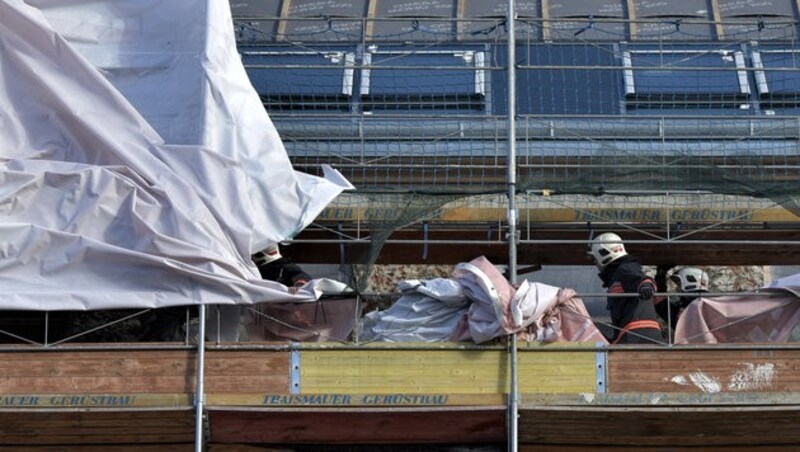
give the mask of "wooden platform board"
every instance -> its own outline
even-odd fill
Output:
[[[192,444],[194,440],[194,412],[189,406],[179,409],[137,409],[133,408],[101,409],[0,409],[0,449],[10,446],[22,446],[45,445],[56,446],[96,444],[113,445],[138,444]]]
[[[349,408],[323,408],[301,410],[294,408],[264,410],[251,408],[233,409],[212,408],[208,411],[211,443],[254,443],[277,444],[295,443],[318,444],[370,444],[481,443],[505,441],[505,405],[474,407],[437,407]]]
[[[475,350],[442,349],[438,350],[411,349],[403,350],[382,347],[366,350],[304,350],[300,352],[300,393],[381,394],[502,394],[508,392],[509,372],[508,354],[505,349]],[[519,384],[521,392],[573,392],[594,391],[596,382],[595,355],[590,344],[583,350],[560,351],[556,349],[541,353],[521,348],[519,356]]]
[[[800,444],[800,406],[784,407],[601,407],[526,407],[520,410],[519,430],[521,443],[602,447],[626,446],[683,448],[713,446],[740,447],[744,446],[755,447],[764,445],[785,446]]]
[[[506,410],[510,388],[510,364],[506,347],[453,344],[374,344],[359,347],[333,344],[303,344],[291,347],[274,343],[212,347],[206,351],[204,407],[210,444],[457,444],[502,443],[506,436]],[[569,447],[593,445],[651,447],[691,446],[714,447],[800,444],[800,346],[767,344],[741,347],[604,347],[593,344],[521,344],[518,351],[519,443]],[[30,446],[163,444],[178,447],[193,442],[196,350],[122,349],[110,350],[0,350],[0,448]]]
[[[196,373],[195,352],[188,350],[148,350],[138,349],[62,351],[55,348],[27,352],[21,351],[0,352],[0,394],[147,394],[192,394]]]
[[[610,351],[608,359],[608,391],[614,393],[682,392],[721,393],[754,393],[769,392],[776,393],[800,391],[800,350],[789,350],[769,349],[766,344],[763,349],[723,350],[692,350],[679,347],[673,350],[635,351]]]
[[[208,393],[272,392],[281,393],[288,393],[290,389],[290,353],[285,351],[221,350],[211,350],[206,353],[205,382],[205,388]]]

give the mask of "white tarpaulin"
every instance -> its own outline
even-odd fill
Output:
[[[448,340],[459,323],[461,317],[468,309],[471,302],[467,297],[461,285],[454,280],[441,278],[427,280],[403,280],[397,286],[403,295],[387,309],[373,311],[366,314],[359,326],[359,337],[361,341],[407,342],[432,342]]]
[[[360,339],[366,341],[402,342],[411,341],[470,341],[484,343],[499,337],[515,334],[523,341],[607,342],[592,320],[582,301],[573,290],[525,280],[517,287],[511,284],[489,260],[482,256],[471,261],[458,264],[452,274],[452,279],[435,279],[426,281],[404,280],[397,286],[403,294],[389,309],[367,313],[360,324]]]
[[[0,0],[0,259],[1,309],[71,310],[169,306],[202,303],[245,303],[313,299],[306,291],[292,296],[279,284],[261,280],[249,254],[299,233],[340,191],[353,187],[336,172],[326,167],[326,179],[294,172],[276,131],[248,79],[237,52],[228,0]]]

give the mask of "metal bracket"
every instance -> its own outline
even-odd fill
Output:
[[[300,354],[299,343],[295,342],[292,342],[290,347],[290,394],[299,394],[301,389],[300,382]]]
[[[428,223],[427,222],[423,222],[423,243],[422,260],[427,260],[428,250],[429,227]]]
[[[342,222],[337,222],[337,231],[340,241],[339,245],[340,259],[340,266],[343,267],[345,266],[346,258],[346,254],[344,242],[340,239],[343,237],[343,227]]]
[[[598,348],[596,354],[596,393],[606,393],[607,389],[606,367],[607,355],[607,349],[601,341],[596,344]]]

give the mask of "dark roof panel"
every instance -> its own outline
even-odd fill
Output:
[[[797,27],[793,24],[785,21],[777,22],[768,18],[760,20],[754,20],[748,23],[730,24],[726,24],[722,26],[724,35],[724,39],[729,40],[743,41],[747,40],[768,41],[793,41],[797,39]]]
[[[506,17],[508,3],[501,0],[497,1],[479,0],[464,0],[462,14],[464,18],[501,17]],[[539,0],[517,0],[515,3],[515,12],[520,17],[540,17],[540,11]]]
[[[287,17],[316,17],[320,16],[339,17],[352,17],[363,18],[366,13],[366,8],[367,0],[291,0],[288,6]]]
[[[230,4],[232,14],[234,18],[245,16],[247,17],[254,16],[265,16],[276,17],[280,15],[281,0],[258,0],[254,1],[231,1]]]
[[[363,19],[330,18],[328,19],[322,18],[297,20],[287,19],[282,21],[280,39],[291,41],[314,42],[356,42],[361,40]]]
[[[714,17],[710,8],[709,0],[684,0],[650,1],[638,1],[634,3],[634,10],[631,15],[636,20],[631,26],[632,39],[643,41],[652,40],[681,41],[707,41],[715,39],[716,35],[714,24]]]
[[[554,18],[570,18],[594,16],[595,17],[622,18],[626,17],[625,0],[582,0],[578,1],[572,0],[551,1],[547,8],[549,17]]]
[[[794,0],[718,0],[720,13],[721,17],[725,18],[749,16],[751,17],[762,16],[780,16],[794,18],[795,15]]]
[[[508,3],[505,1],[463,0],[462,9],[459,13],[460,39],[466,41],[504,39],[507,33],[505,21]],[[539,40],[541,36],[541,12],[539,0],[516,0],[515,11],[519,19],[516,23],[517,39],[528,40]]]
[[[794,0],[719,0],[719,7],[720,15],[724,22],[722,27],[725,40],[757,40],[761,41],[792,40],[797,39],[796,9],[794,5]]]
[[[285,14],[286,20],[282,21],[280,33],[282,39],[292,41],[317,42],[337,42],[341,41],[356,42],[361,40],[363,25],[363,19],[366,14],[367,0],[289,0]],[[297,20],[300,18],[308,18],[311,20]],[[346,18],[356,18],[359,20],[351,20]]]
[[[257,1],[238,1],[230,3],[238,42],[244,42],[267,41],[274,41],[276,36],[277,20],[273,19],[279,17],[282,4],[282,0],[263,0]]]
[[[375,41],[391,41],[395,42],[402,41],[454,41],[456,37],[455,22],[450,20],[402,18],[398,20],[384,21],[379,20],[368,23],[367,28],[372,32],[368,32],[368,39]]]
[[[454,18],[456,15],[456,7],[457,1],[453,0],[372,0],[376,3],[375,10],[375,17],[443,17]]]
[[[601,19],[624,19],[626,15],[625,0],[589,0],[575,1],[562,0],[550,2],[543,13],[546,19],[543,25],[544,39],[562,40],[564,41],[575,40],[583,41],[588,40],[616,41],[628,39],[628,27],[623,21],[613,22],[605,22]],[[576,20],[563,20],[565,19],[578,19]]]
[[[652,40],[683,41],[734,40],[789,40],[797,38],[798,0],[547,0],[516,0],[518,40],[593,40],[608,41],[632,39],[641,41]],[[506,0],[250,0],[231,2],[238,40],[244,42],[283,40],[304,41],[361,42],[364,29],[371,41],[482,41],[504,39],[506,32],[504,18],[509,4]],[[274,18],[282,15],[284,19],[279,25]]]
[[[705,22],[683,22],[683,17],[662,17],[660,21],[641,21],[632,25],[632,39],[642,41],[674,41],[705,42],[714,40],[716,35],[715,28],[711,21]]]
[[[691,17],[711,20],[712,16],[710,6],[707,0],[695,0],[645,1],[639,0],[634,3],[635,17],[639,19],[657,17]]]
[[[369,39],[376,41],[429,41],[456,40],[456,22],[458,0],[371,0],[375,2],[370,6],[373,20],[367,26]],[[441,18],[447,20],[435,20]]]

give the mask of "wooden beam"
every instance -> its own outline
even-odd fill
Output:
[[[419,409],[398,407],[373,409],[366,408],[350,409],[335,408],[308,410],[286,409],[267,411],[248,409],[211,409],[209,413],[210,443],[317,444],[409,444],[444,443],[466,444],[475,443],[496,443],[505,441],[505,416],[506,406],[492,407],[459,407]]]
[[[552,40],[550,31],[553,24],[550,20],[549,1],[551,0],[541,0],[541,6],[542,28],[542,36],[544,41]]]
[[[291,4],[292,0],[283,0],[283,4],[280,13],[280,18],[278,26],[277,36],[277,40],[284,40],[286,34],[288,22],[285,19],[289,17],[289,14],[291,10]]]
[[[712,16],[712,20],[714,21],[714,25],[718,40],[722,40],[725,39],[725,33],[723,25],[723,20],[720,9],[719,0],[710,0]]]
[[[629,35],[631,40],[635,40],[638,36],[638,23],[636,23],[637,16],[636,11],[636,0],[626,0],[628,15]]]
[[[155,353],[151,350],[124,350],[64,352],[55,350],[40,352],[0,352],[0,394],[70,394],[81,395],[90,394],[125,395],[149,393],[172,394],[189,394],[193,392],[193,378],[196,366],[194,352],[185,350],[163,350]]]
[[[796,265],[800,239],[800,228],[792,226],[780,229],[737,229],[732,226],[726,229],[697,231],[679,240],[667,241],[668,231],[656,229],[639,232],[613,225],[591,226],[597,231],[617,231],[628,241],[653,241],[648,244],[630,243],[627,248],[630,253],[640,258],[644,265],[676,264],[685,265]],[[465,225],[460,229],[456,227],[430,227],[427,234],[421,229],[397,231],[390,235],[389,241],[376,250],[378,264],[401,264],[454,265],[483,255],[496,264],[507,264],[507,243],[503,241],[503,230],[489,227],[497,225]],[[587,226],[575,229],[564,228],[532,229],[530,234],[522,224],[522,242],[518,244],[518,263],[522,265],[589,265],[586,252],[590,231]],[[335,240],[339,238],[334,232],[307,230],[300,234],[292,244],[282,248],[282,253],[301,263],[367,263],[373,250],[367,242],[343,242],[341,249],[339,243],[314,243],[313,240]],[[359,231],[368,237],[369,231],[365,228]],[[414,241],[415,243],[400,243],[391,241]],[[661,237],[660,242],[651,234]]]
[[[457,17],[456,26],[456,35],[458,40],[463,40],[466,28],[465,18],[466,18],[465,10],[466,10],[466,0],[457,0],[457,8],[456,19]]]
[[[572,407],[540,407],[524,408],[520,410],[519,428],[520,442],[534,444],[583,446],[589,448],[620,446],[640,448],[685,448],[710,446],[730,448],[726,450],[748,447],[754,449],[772,445],[800,444],[800,409],[796,407],[743,407],[721,409],[717,407],[702,408],[682,407],[657,408],[607,407],[580,408]]]
[[[338,352],[303,350],[300,354],[301,392],[315,394],[356,394],[360,393],[381,394],[392,394],[396,393],[445,395],[454,393],[461,394],[490,394],[505,391],[508,364],[505,350],[396,350],[387,349],[368,353],[358,350]],[[593,348],[578,352],[520,353],[520,370],[519,379],[520,391],[552,393],[594,391],[596,382],[595,355]]]
[[[702,351],[682,350],[669,353],[622,351],[610,351],[608,362],[608,390],[614,392],[644,392],[649,391],[664,392],[733,393],[740,396],[741,403],[747,403],[747,393],[775,392],[792,393],[800,392],[800,374],[796,370],[800,364],[800,350],[766,350],[720,350],[709,353]]]
[[[373,39],[373,35],[374,31],[378,0],[367,0],[369,1],[367,13],[366,22],[364,29],[364,35],[367,40]]]
[[[194,436],[194,414],[190,406],[182,409],[98,410],[29,410],[24,412],[14,411],[0,411],[0,432],[0,448],[5,449],[10,446],[48,446],[112,444],[161,444],[165,445],[178,443],[192,444]]]

